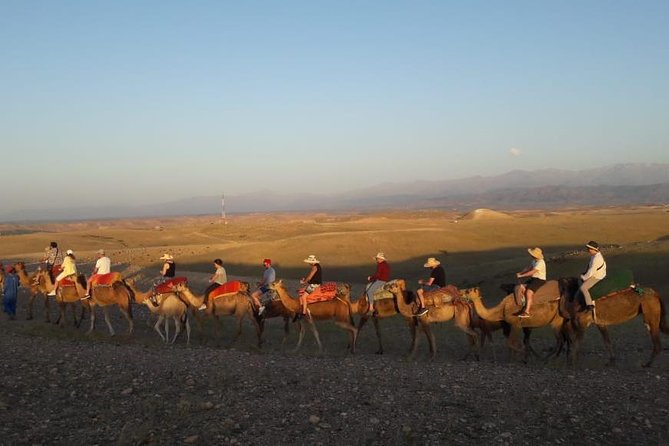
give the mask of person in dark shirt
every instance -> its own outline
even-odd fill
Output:
[[[304,292],[300,297],[300,301],[302,308],[302,315],[307,315],[307,296],[322,284],[322,269],[319,261],[315,255],[309,255],[306,259],[302,260],[306,263],[310,264],[311,266],[310,270],[306,277],[302,278],[300,281],[301,284],[306,285]]]
[[[373,275],[367,277],[368,284],[365,290],[365,295],[369,304],[368,314],[375,314],[374,301],[374,293],[386,284],[390,279],[390,267],[383,252],[379,252],[374,258],[376,262],[376,270]]]
[[[416,311],[415,316],[423,316],[428,312],[424,302],[424,292],[441,288],[446,286],[445,279],[445,272],[443,268],[440,264],[440,261],[432,257],[427,259],[427,261],[423,266],[431,269],[430,277],[426,280],[421,279],[417,282],[422,286],[417,290],[417,294],[419,302],[419,306]]]

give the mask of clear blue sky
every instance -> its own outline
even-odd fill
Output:
[[[268,187],[278,192],[341,192],[387,181],[429,180],[503,173],[512,169],[557,168],[579,169],[625,162],[669,162],[669,1],[171,1],[63,1],[0,0],[0,146],[3,154],[1,183],[7,187],[2,199],[5,210],[78,204],[159,202],[190,196],[245,193]]]

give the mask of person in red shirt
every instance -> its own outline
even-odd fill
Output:
[[[376,270],[372,276],[368,276],[368,284],[365,290],[365,295],[369,303],[369,307],[368,314],[375,314],[374,301],[374,293],[386,284],[390,279],[390,267],[383,252],[379,252],[374,258],[377,263]]]

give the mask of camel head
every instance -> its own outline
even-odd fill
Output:
[[[336,295],[339,297],[350,297],[351,285],[347,283],[339,283],[337,284]]]
[[[395,279],[386,283],[383,287],[386,291],[395,292],[395,293],[407,290],[406,286],[406,282],[402,279]]]
[[[269,284],[269,287],[270,289],[275,291],[279,289],[285,289],[282,279],[279,279]]]
[[[14,267],[17,272],[23,270],[25,270],[25,263],[21,261],[15,263]]]
[[[480,299],[481,297],[480,288],[478,287],[470,287],[472,288],[461,289],[460,292],[460,296],[466,298],[471,298],[469,299],[475,298]]]
[[[177,293],[183,292],[189,289],[188,288],[186,284],[187,283],[181,282],[179,283],[177,283],[172,286],[172,290]]]

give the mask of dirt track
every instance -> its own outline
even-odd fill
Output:
[[[439,356],[435,361],[425,360],[424,352],[413,362],[403,358],[409,337],[401,321],[384,321],[386,356],[374,356],[375,340],[372,327],[364,328],[358,355],[346,355],[343,333],[327,323],[320,327],[327,353],[319,357],[309,337],[301,354],[282,353],[280,346],[281,321],[272,320],[266,333],[267,343],[260,352],[252,346],[254,336],[248,323],[243,338],[232,348],[220,348],[196,333],[189,348],[181,338],[174,347],[160,344],[157,334],[145,325],[145,310],[135,306],[136,333],[111,339],[102,323],[91,337],[83,334],[84,328],[56,328],[39,320],[0,321],[0,374],[0,413],[5,421],[0,426],[0,444],[465,444],[669,444],[669,358],[665,350],[653,369],[642,369],[637,365],[648,356],[649,342],[639,321],[612,334],[622,363],[610,369],[602,366],[605,359],[596,333],[590,333],[580,368],[565,367],[563,360],[545,365],[536,361],[527,366],[504,359],[499,333],[496,348],[486,350],[480,363],[455,360],[466,352],[462,334],[449,327],[438,330]],[[120,334],[125,330],[125,323],[113,309],[113,323]],[[538,348],[549,346],[550,338],[539,335],[533,341]],[[25,319],[25,299],[20,302],[19,319]],[[226,319],[226,338],[231,335],[231,319]]]

